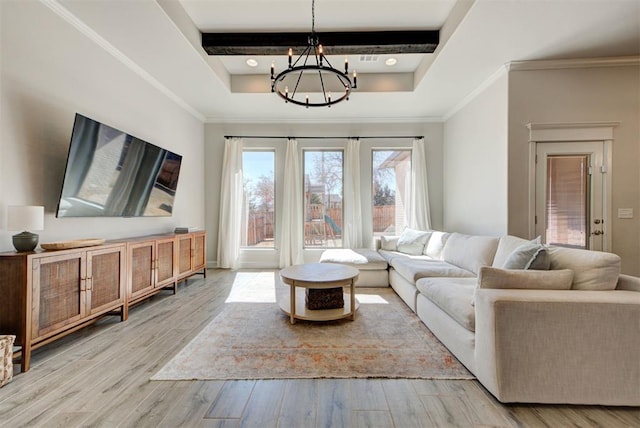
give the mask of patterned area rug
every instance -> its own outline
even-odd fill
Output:
[[[288,378],[408,378],[431,379],[474,379],[473,375],[446,349],[391,289],[357,289],[356,294],[361,303],[355,321],[346,320],[325,322],[298,321],[291,326],[288,316],[282,312],[276,303],[226,303],[222,312],[208,325],[181,351],[150,379],[155,380],[283,379]]]

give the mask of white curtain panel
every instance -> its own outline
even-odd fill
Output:
[[[411,169],[411,194],[410,201],[409,220],[408,224],[412,228],[420,230],[430,230],[430,212],[428,190],[427,170],[426,157],[425,142],[424,138],[417,138],[413,140],[412,148]]]
[[[348,139],[345,155],[344,203],[343,209],[344,213],[342,236],[344,248],[362,248],[363,244],[362,219],[360,184],[360,161],[359,157],[360,143],[360,139]]]
[[[243,140],[238,138],[226,138],[223,164],[221,190],[217,258],[218,256],[218,267],[235,269],[238,267],[241,237],[242,210],[244,197],[243,192],[242,158],[243,148]]]
[[[303,230],[304,226],[303,217],[303,209],[302,176],[300,172],[300,166],[297,140],[293,139],[288,139],[287,146],[284,169],[284,178],[282,212],[282,221],[279,229],[281,238],[280,245],[280,268],[303,263]]]

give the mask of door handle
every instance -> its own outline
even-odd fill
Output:
[[[604,232],[600,230],[595,230],[592,234],[597,236],[600,235],[604,234]]]

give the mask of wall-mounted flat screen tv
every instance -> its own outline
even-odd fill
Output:
[[[56,214],[57,217],[128,217],[151,216],[171,216],[181,163],[182,156],[174,153],[82,115],[76,113],[69,149],[63,184]]]

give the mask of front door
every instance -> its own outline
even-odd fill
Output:
[[[605,234],[609,229],[604,215],[605,209],[604,204],[605,194],[603,177],[606,171],[603,164],[605,146],[603,141],[590,142],[569,142],[537,143],[536,148],[536,203],[535,226],[536,234],[541,236],[544,243],[552,245],[597,250],[604,250]]]

